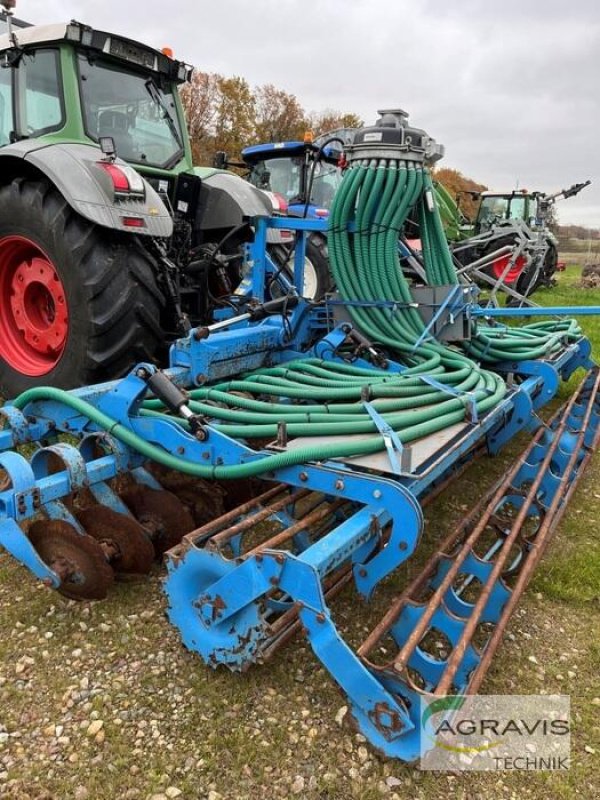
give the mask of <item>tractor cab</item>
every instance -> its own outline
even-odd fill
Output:
[[[191,67],[173,59],[168,51],[162,52],[119,36],[95,30],[77,22],[66,24],[24,27],[0,37],[0,55],[4,69],[0,70],[0,146],[25,140],[42,139],[46,142],[61,141],[96,143],[109,136],[113,141],[116,155],[136,167],[143,174],[152,175],[192,168],[191,156],[185,132],[185,122],[177,88],[191,77]]]
[[[474,226],[475,235],[488,230],[495,224],[504,220],[517,219],[525,221],[530,226],[535,225],[537,210],[537,195],[529,193],[525,190],[516,190],[508,193],[485,192],[481,194],[481,200]]]
[[[234,174],[194,166],[178,87],[192,77],[192,68],[163,51],[77,22],[25,27],[11,16],[16,0],[0,0],[7,12],[0,41],[0,343],[0,394],[11,396],[42,381],[69,387],[122,374],[136,362],[151,362],[162,347],[193,325],[211,321],[217,309],[236,307],[230,300],[241,282],[245,246],[254,236],[250,220],[272,215],[270,198]]]
[[[250,183],[260,189],[274,193],[280,199],[280,206],[292,216],[305,216],[310,218],[327,217],[342,176],[338,164],[340,151],[331,147],[320,148],[312,142],[288,141],[276,143],[262,144],[247,147],[242,152],[242,159],[249,170],[248,179]]]

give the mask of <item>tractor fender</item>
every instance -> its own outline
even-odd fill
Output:
[[[74,211],[86,219],[102,227],[142,235],[163,238],[171,237],[173,229],[172,218],[162,200],[148,182],[144,178],[145,197],[133,199],[116,197],[110,177],[100,163],[103,157],[97,146],[78,143],[41,143],[35,140],[24,140],[0,148],[0,175],[5,176],[10,180],[31,173],[24,164],[33,166],[36,172],[44,176],[54,185]],[[125,224],[123,220],[133,218],[143,219],[143,224],[134,227]],[[129,166],[122,160],[117,158],[114,163],[118,165]],[[14,159],[19,159],[25,163],[21,166]]]
[[[270,217],[273,213],[273,207],[266,193],[258,189],[234,173],[212,169],[195,168],[193,172],[202,179],[196,221],[196,229],[203,230],[233,228],[254,217]]]

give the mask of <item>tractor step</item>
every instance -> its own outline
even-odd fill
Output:
[[[391,549],[394,533],[384,524],[378,527],[371,508],[329,499],[318,493],[276,486],[240,508],[188,534],[180,544],[167,553],[168,576],[165,582],[171,621],[180,629],[184,643],[214,667],[222,664],[238,670],[267,659],[299,629],[303,629],[315,653],[347,696],[351,719],[375,747],[387,755],[410,761],[419,756],[420,738],[418,710],[421,696],[473,693],[479,689],[511,615],[545,549],[600,438],[600,374],[597,368],[588,373],[578,391],[548,424],[542,424],[531,443],[498,485],[482,498],[474,510],[438,548],[419,575],[394,602],[363,643],[354,651],[342,638],[331,617],[327,601],[353,578],[360,588],[361,565]],[[266,522],[277,522],[279,530],[258,530]]]

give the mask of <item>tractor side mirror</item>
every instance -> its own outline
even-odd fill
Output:
[[[217,151],[214,156],[213,161],[213,165],[215,169],[223,170],[227,170],[229,165],[227,153],[224,151]]]
[[[270,190],[271,171],[266,170],[261,174],[260,181],[260,188],[266,190]]]

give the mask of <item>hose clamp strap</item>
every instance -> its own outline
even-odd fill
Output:
[[[405,448],[396,432],[377,411],[370,402],[364,401],[363,406],[369,415],[383,439],[392,470],[397,475],[405,474],[411,472],[411,453],[409,448]]]
[[[419,378],[425,383],[449,395],[458,399],[464,405],[467,421],[474,425],[478,423],[479,419],[476,399],[474,392],[467,392],[457,389],[450,385],[442,383],[438,381],[430,375],[420,375]]]

